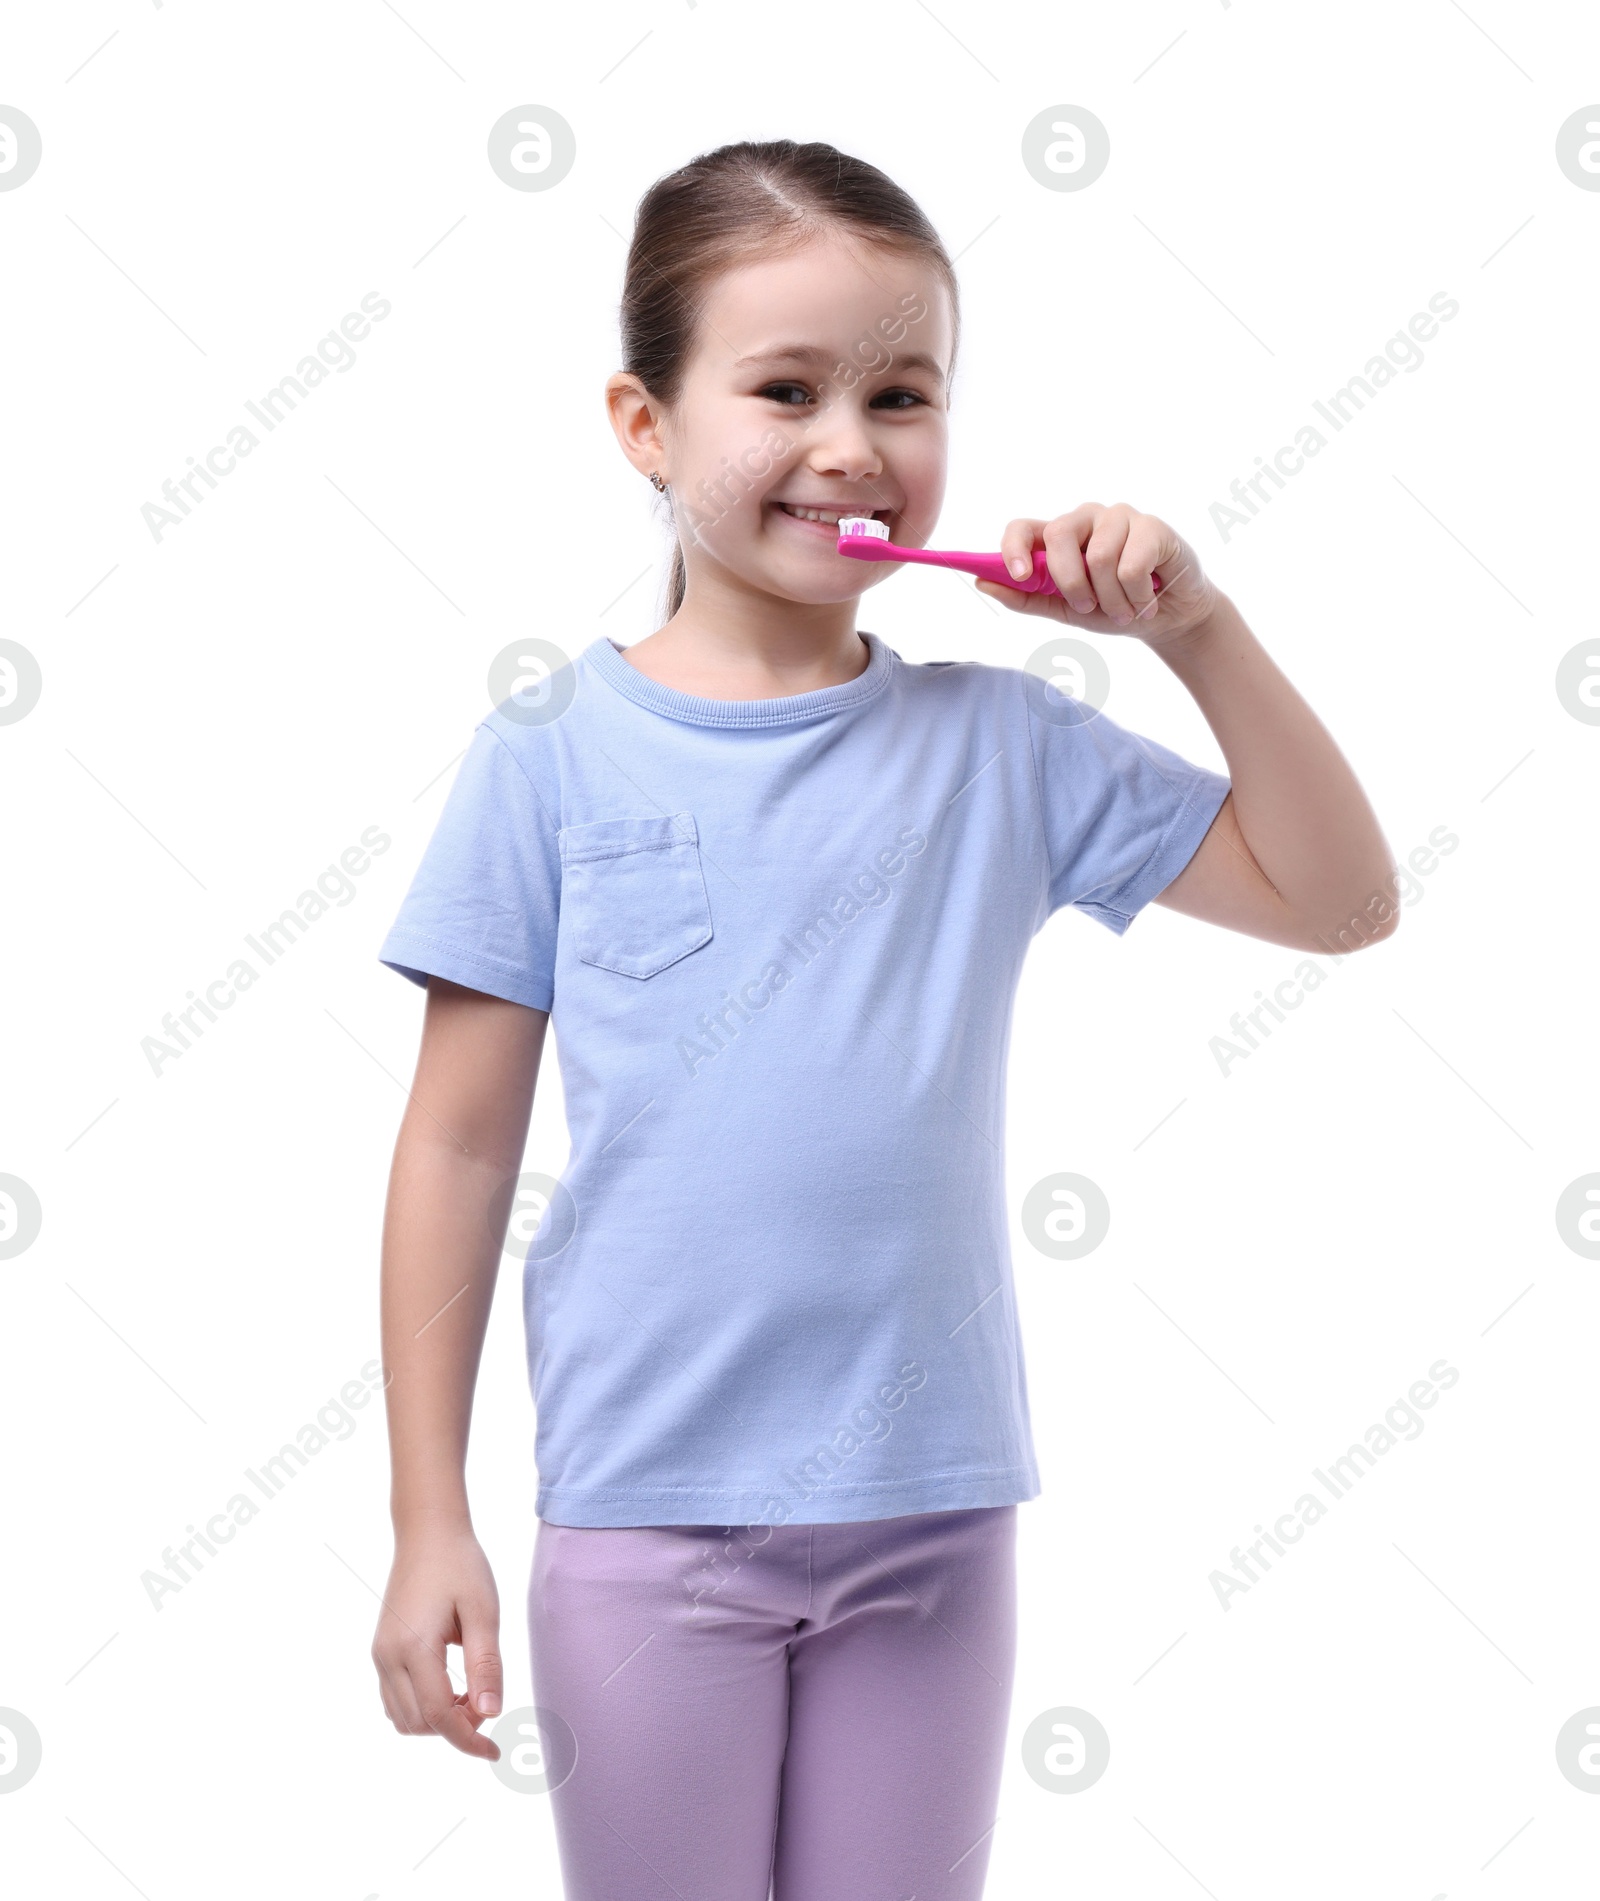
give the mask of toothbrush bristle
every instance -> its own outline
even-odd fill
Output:
[[[889,528],[886,524],[872,517],[846,517],[839,520],[838,531],[840,538],[855,537],[869,537],[887,541],[889,537]]]

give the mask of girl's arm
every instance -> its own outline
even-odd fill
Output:
[[[472,1399],[505,1233],[511,1187],[521,1168],[547,1014],[431,977],[413,1088],[397,1140],[384,1222],[381,1283],[382,1338],[391,1457],[395,1559],[372,1649],[386,1711],[402,1734],[438,1733],[466,1753],[494,1759],[500,1752],[476,1729],[501,1709],[502,1674],[498,1643],[498,1599],[491,1571],[473,1532],[464,1478]],[[445,1650],[452,1642],[462,1647],[468,1691],[456,1698],[446,1673]]]
[[[1156,901],[1198,918],[1303,950],[1342,955],[1390,936],[1400,919],[1394,863],[1370,804],[1331,735],[1257,640],[1231,601],[1219,593],[1212,613],[1178,638],[1150,643],[1197,700],[1225,756],[1232,788],[1195,855]]]
[[[1298,949],[1343,954],[1391,935],[1399,920],[1395,865],[1371,806],[1331,735],[1257,640],[1232,602],[1201,573],[1197,555],[1172,528],[1127,506],[1086,504],[1048,522],[1023,518],[1010,522],[1000,544],[1015,573],[1026,573],[1041,545],[1061,595],[1029,594],[982,580],[978,589],[1013,609],[1100,632],[1138,636],[1157,652],[1194,696],[1226,758],[1231,787],[1200,847],[1156,901],[1206,921]]]

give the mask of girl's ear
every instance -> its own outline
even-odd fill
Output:
[[[605,387],[605,398],[609,420],[620,446],[632,465],[643,475],[658,470],[670,480],[663,464],[666,451],[660,430],[660,414],[657,406],[633,372],[618,372],[609,378]]]

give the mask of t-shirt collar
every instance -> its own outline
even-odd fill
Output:
[[[800,694],[753,700],[724,700],[688,694],[656,682],[625,659],[623,652],[606,637],[597,638],[581,656],[608,684],[633,701],[667,717],[694,724],[729,727],[781,726],[822,717],[856,706],[876,696],[887,683],[897,655],[876,634],[860,630],[870,654],[868,667],[852,681]]]

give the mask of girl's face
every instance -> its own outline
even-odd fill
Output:
[[[922,546],[937,520],[945,488],[952,316],[944,281],[930,265],[906,254],[833,232],[785,255],[731,269],[715,281],[699,312],[697,341],[676,406],[658,419],[659,457],[641,465],[661,468],[671,488],[690,593],[725,589],[811,604],[848,601],[897,570],[890,564],[861,563],[837,554],[837,516],[875,514],[899,545]]]

